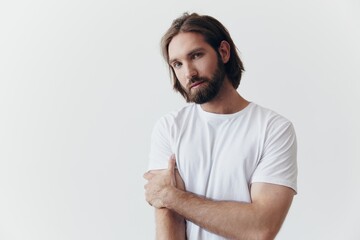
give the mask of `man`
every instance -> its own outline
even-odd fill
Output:
[[[296,190],[297,167],[296,158],[296,139],[293,126],[288,120],[276,113],[244,99],[236,90],[240,82],[243,66],[237,53],[235,45],[225,27],[217,20],[209,16],[202,16],[194,13],[184,15],[175,20],[162,39],[162,51],[171,71],[174,89],[181,93],[190,104],[176,112],[168,114],[158,121],[153,131],[150,155],[150,170],[143,176],[148,181],[145,187],[146,201],[155,208],[156,222],[156,239],[274,239],[284,221]]]

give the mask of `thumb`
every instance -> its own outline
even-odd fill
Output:
[[[175,171],[176,161],[174,153],[170,158],[169,160],[168,169],[171,179],[171,181],[172,185],[176,187],[176,182]]]
[[[176,163],[175,155],[173,155],[175,154],[171,155],[170,160],[169,158],[168,169],[169,171],[174,172]]]

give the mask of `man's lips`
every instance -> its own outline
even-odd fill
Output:
[[[206,81],[199,81],[197,82],[196,82],[190,85],[190,89],[199,85],[205,82]]]

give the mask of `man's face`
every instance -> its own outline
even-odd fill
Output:
[[[190,102],[194,102],[200,104],[210,101],[217,95],[221,87],[225,77],[224,65],[218,54],[216,52],[209,44],[205,42],[203,36],[200,34],[188,32],[189,33],[180,33],[173,38],[169,45],[169,62],[175,73],[183,89],[186,93]]]

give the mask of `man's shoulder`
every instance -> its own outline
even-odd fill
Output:
[[[175,124],[179,124],[183,122],[191,115],[196,111],[196,104],[189,104],[185,106],[184,106],[177,110],[171,111],[162,116],[158,119],[156,124],[157,126],[161,125],[167,128],[168,128],[174,125]]]
[[[193,113],[195,110],[196,112],[196,104],[187,104],[189,105],[184,106],[179,109],[172,111],[169,112],[162,116],[159,120],[166,121],[176,121],[182,119],[183,117]]]
[[[275,110],[262,106],[258,104],[253,103],[252,112],[260,117],[264,120],[268,122],[281,122],[286,123],[284,122],[291,123],[290,120]]]

